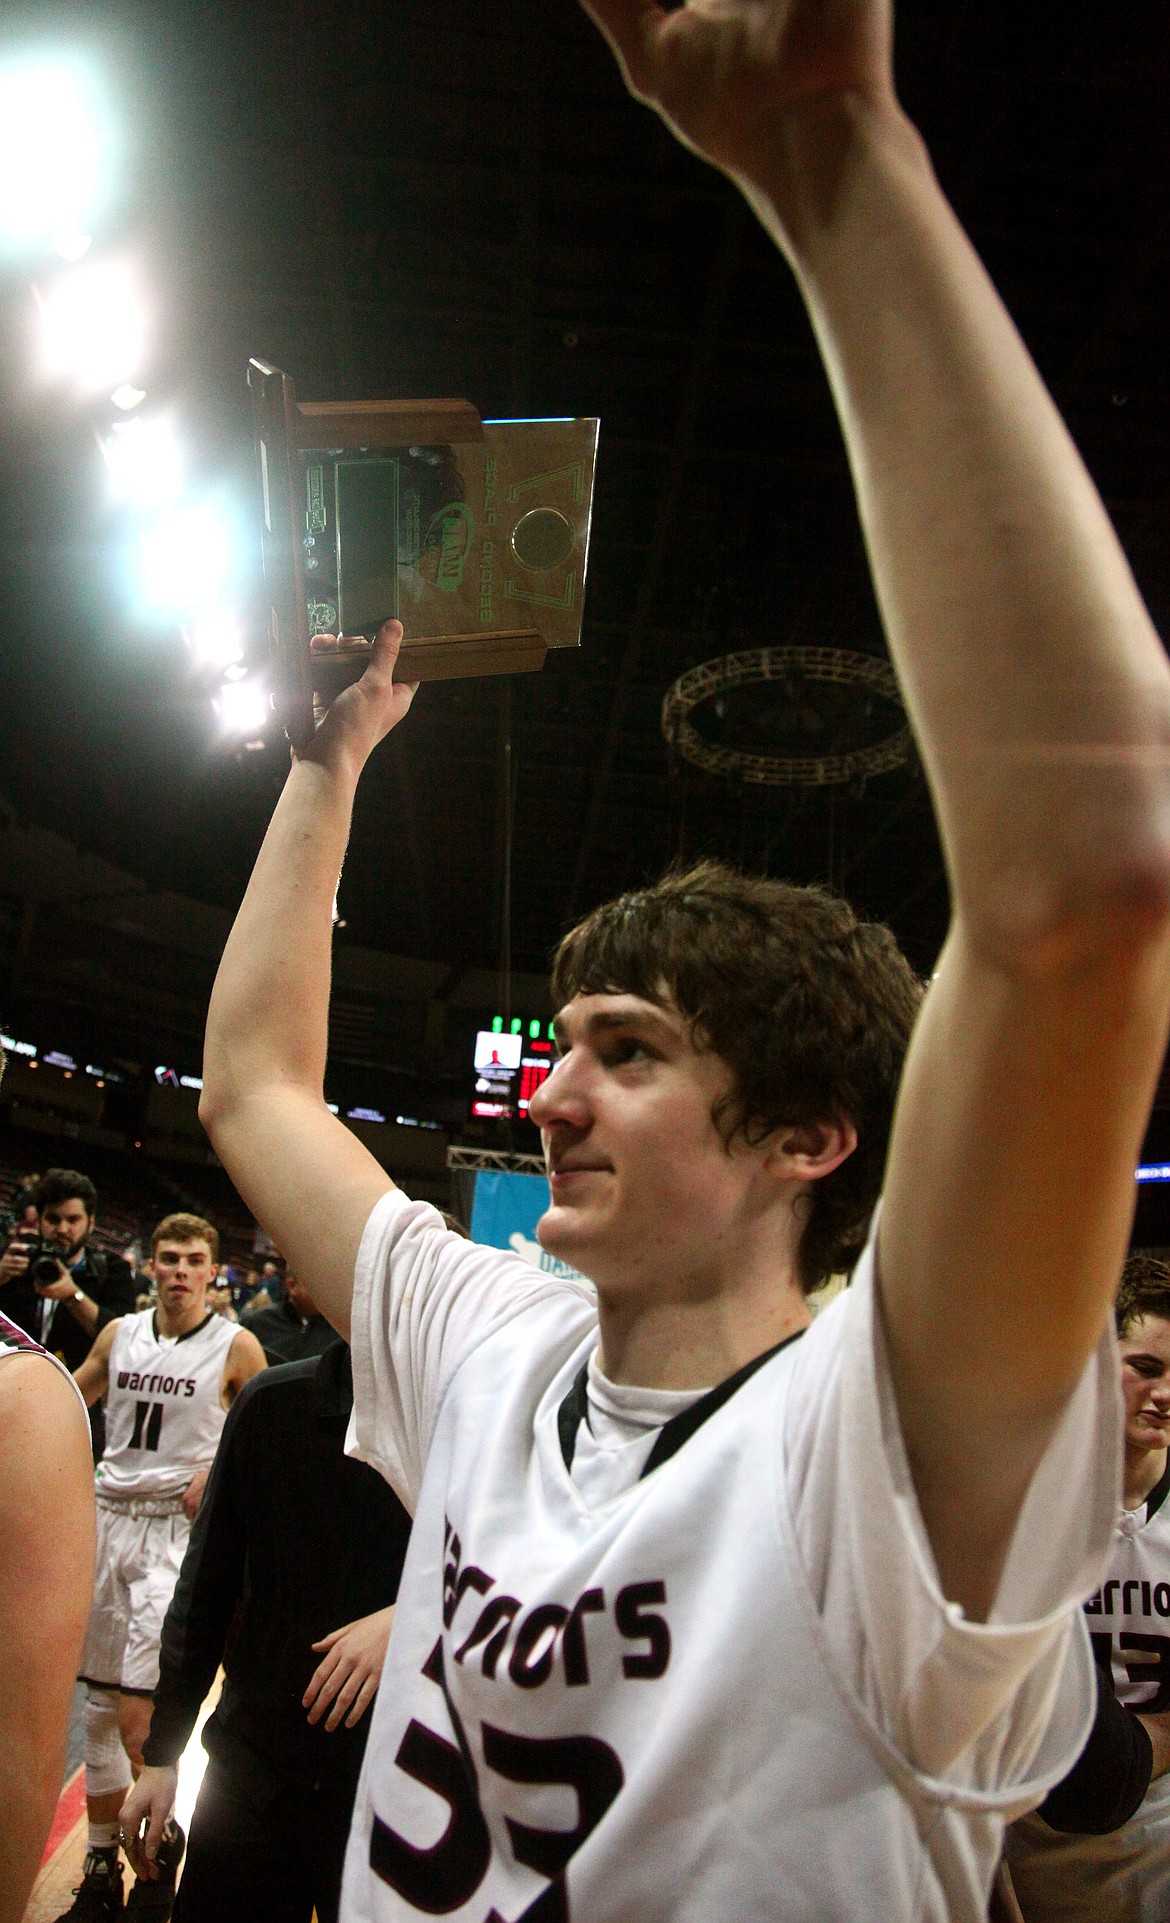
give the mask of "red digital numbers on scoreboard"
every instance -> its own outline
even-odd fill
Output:
[[[529,1051],[522,1057],[518,1104],[521,1115],[527,1113],[532,1096],[548,1077],[552,1064],[552,1048],[549,1042],[533,1041],[528,1045]]]

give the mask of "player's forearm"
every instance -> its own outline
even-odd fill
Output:
[[[1104,509],[1019,337],[934,179],[919,138],[895,108],[833,103],[797,115],[748,195],[792,257],[817,330],[845,431],[885,625],[935,794],[958,905],[997,938],[1034,920],[1041,934],[1082,902],[1151,880],[1155,897],[1164,891],[1170,841],[1164,749],[1170,734],[1170,672]]]
[[[293,766],[269,827],[250,882],[223,955],[210,1002],[205,1044],[201,1114],[212,1135],[219,1117],[277,1080],[321,1092],[325,1067],[331,968],[332,906],[349,833],[357,771],[303,758]]]

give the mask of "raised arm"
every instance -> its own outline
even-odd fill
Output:
[[[591,10],[617,49],[631,84],[688,142],[735,178],[794,268],[816,330],[844,429],[886,631],[931,783],[952,886],[953,926],[913,1043],[894,1132],[880,1242],[882,1296],[900,1413],[922,1511],[948,1596],[985,1615],[1028,1481],[1104,1326],[1131,1224],[1135,1163],[1166,1038],[1170,986],[1170,671],[1100,501],[1016,332],[937,185],[921,141],[896,103],[890,63],[891,9],[881,0],[698,0],[670,14],[646,0],[594,0]]]
[[[222,959],[208,1012],[200,1115],[219,1156],[243,1198],[306,1283],[323,1313],[346,1338],[355,1261],[364,1223],[374,1203],[393,1184],[374,1158],[325,1105],[323,1083],[326,1060],[333,904],[349,833],[356,783],[370,751],[408,711],[414,688],[392,680],[402,629],[389,621],[378,636],[374,658],[361,681],[340,695],[308,750],[294,761]]]

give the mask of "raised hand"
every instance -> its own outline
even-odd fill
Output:
[[[850,95],[884,105],[893,100],[891,0],[692,0],[670,12],[653,0],[581,0],[613,48],[632,94],[656,108],[680,140],[742,182],[751,183],[774,169],[786,115],[830,95]]]
[[[378,742],[407,714],[418,684],[394,680],[394,670],[403,637],[402,625],[394,619],[385,621],[375,637],[371,658],[361,678],[337,695],[310,745],[299,752],[298,759],[315,760],[332,766],[338,759],[352,758],[359,769]]]

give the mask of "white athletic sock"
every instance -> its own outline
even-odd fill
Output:
[[[90,1819],[88,1823],[88,1849],[106,1851],[116,1849],[119,1837],[119,1828],[116,1820],[105,1824],[97,1823]]]

